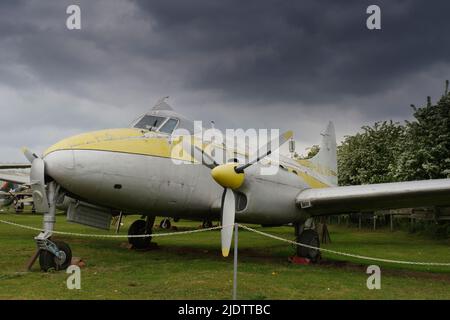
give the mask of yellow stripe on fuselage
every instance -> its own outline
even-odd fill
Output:
[[[326,167],[321,166],[310,161],[310,160],[305,159],[301,159],[295,161],[299,163],[299,164],[305,167],[309,168],[314,171],[322,175],[327,176],[337,176],[336,172]]]

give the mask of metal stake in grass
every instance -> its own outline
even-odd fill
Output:
[[[234,267],[233,286],[233,295],[232,299],[235,300],[237,299],[237,265],[238,245],[238,225],[239,224],[235,223],[234,228],[235,237],[234,252]]]

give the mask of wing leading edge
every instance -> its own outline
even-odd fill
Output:
[[[325,215],[376,210],[428,206],[443,206],[450,205],[450,179],[437,179],[431,180],[400,182],[366,185],[335,187],[303,190],[296,198],[296,203],[298,207],[314,215]]]

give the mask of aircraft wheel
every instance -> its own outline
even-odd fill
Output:
[[[303,231],[298,237],[297,242],[311,246],[319,248],[320,246],[319,235],[315,230],[309,229]],[[320,249],[315,249],[299,246],[297,246],[297,256],[304,257],[309,259],[313,262],[317,262],[320,257]]]
[[[202,228],[211,228],[213,225],[212,221],[208,220],[204,220],[202,224]]]
[[[146,221],[144,220],[135,220],[130,226],[128,231],[128,235],[141,235],[146,234]],[[151,237],[128,237],[129,242],[134,248],[138,249],[142,249],[150,247]]]
[[[41,270],[46,272],[50,270],[64,270],[70,265],[72,258],[72,253],[69,245],[64,242],[60,241],[54,241],[55,245],[64,253],[61,259],[57,257],[50,252],[46,250],[41,250],[39,256],[39,261]]]
[[[171,227],[171,223],[169,219],[167,218],[165,219],[163,219],[160,223],[160,228],[163,229],[170,229]]]

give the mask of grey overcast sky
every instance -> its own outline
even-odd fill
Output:
[[[159,97],[170,95],[169,103],[178,111],[193,119],[206,121],[215,120],[218,128],[268,128],[293,129],[301,153],[306,146],[319,142],[321,132],[329,119],[335,122],[338,138],[354,133],[363,125],[386,119],[403,120],[411,117],[410,104],[423,105],[428,94],[435,100],[443,93],[445,79],[450,78],[449,1],[398,1],[243,0],[163,0],[159,1],[95,0],[78,1],[54,0],[8,0],[0,2],[0,162],[25,162],[19,147],[28,146],[39,153],[62,138],[89,130],[127,126],[134,118],[150,109]],[[374,3],[381,7],[382,30],[371,31],[366,28],[366,7]],[[82,30],[67,30],[66,25],[66,7],[74,3],[81,7]]]

